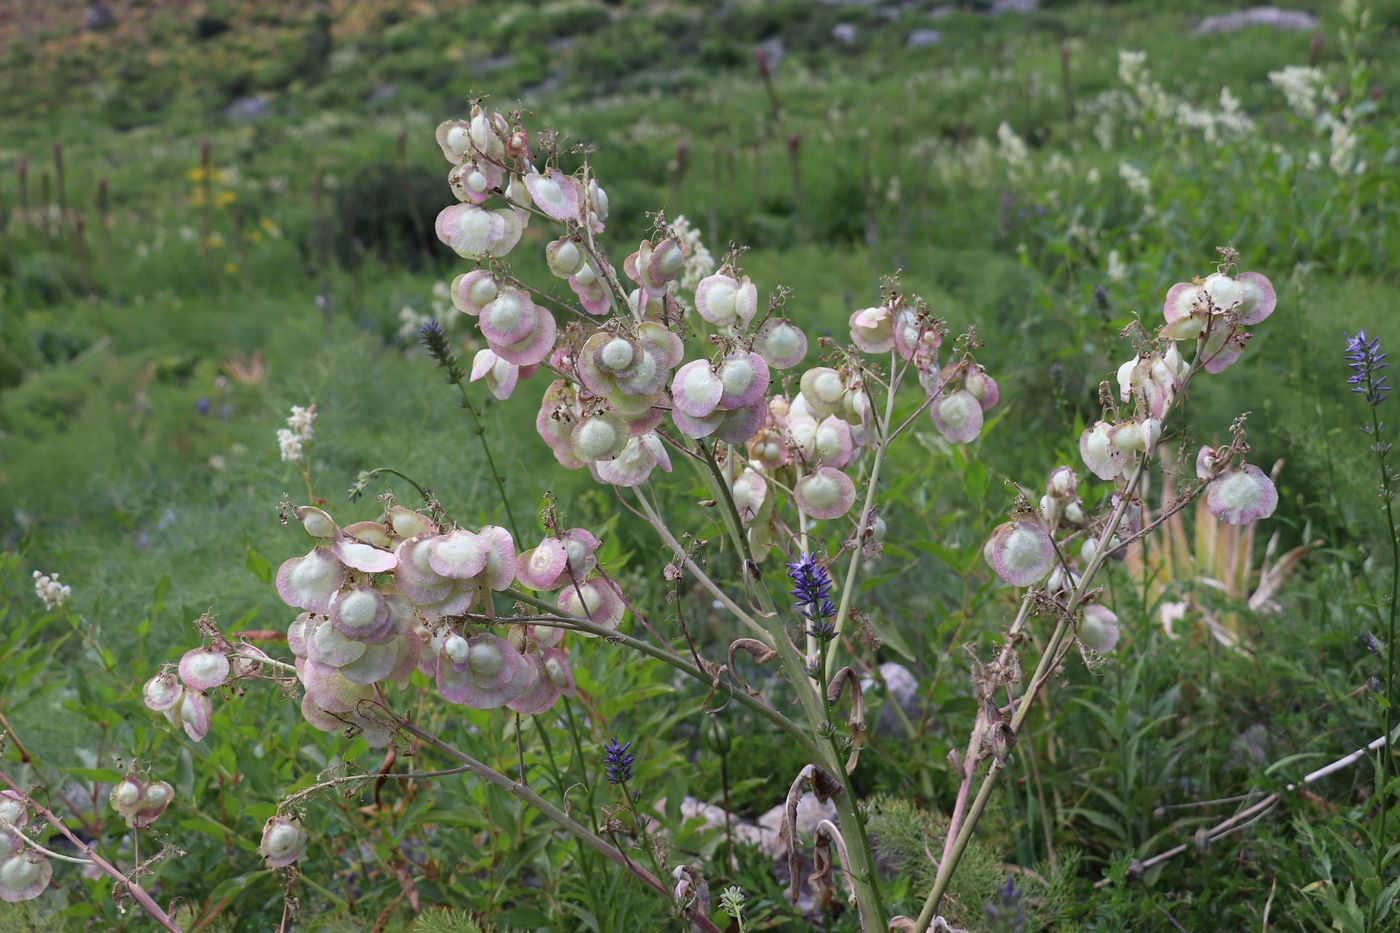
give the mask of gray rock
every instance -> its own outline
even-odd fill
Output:
[[[1258,26],[1287,31],[1309,31],[1318,27],[1318,18],[1311,13],[1299,10],[1287,10],[1271,7],[1255,7],[1244,10],[1208,17],[1202,20],[1195,29],[1195,34],[1200,35],[1235,32],[1250,27]]]
[[[259,95],[240,97],[231,103],[225,110],[224,114],[229,119],[239,122],[255,122],[266,118],[272,115],[272,106],[270,98]]]
[[[856,26],[850,23],[843,22],[836,25],[832,31],[832,38],[837,41],[845,45],[850,45],[856,42],[858,35],[858,30]]]
[[[367,103],[374,104],[388,102],[397,96],[397,85],[393,83],[388,83],[375,88],[367,98]]]
[[[507,53],[488,57],[477,60],[472,63],[477,71],[484,73],[490,73],[511,67],[516,62],[516,55]]]
[[[90,5],[84,18],[84,30],[95,32],[103,31],[113,28],[116,24],[116,16],[106,3],[96,2]]]
[[[863,678],[861,685],[866,697],[867,707],[871,704],[872,692],[883,691],[887,701],[882,704],[874,728],[877,735],[885,737],[901,737],[908,735],[898,711],[911,721],[916,722],[923,716],[918,694],[918,681],[908,669],[895,662],[885,662],[880,665],[880,683],[872,678]]]
[[[937,44],[941,41],[941,32],[936,29],[919,29],[910,34],[906,43],[906,48],[919,48]]]

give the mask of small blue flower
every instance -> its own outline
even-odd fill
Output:
[[[611,784],[622,784],[632,779],[635,757],[627,753],[632,743],[619,743],[616,737],[612,737],[605,747],[605,769],[607,781]]]
[[[794,586],[790,592],[796,601],[797,606],[809,620],[815,621],[835,616],[838,611],[830,598],[833,582],[827,569],[809,554],[803,554],[797,561],[786,563],[787,573]]]
[[[1388,367],[1387,356],[1381,349],[1379,338],[1369,338],[1362,329],[1354,336],[1347,336],[1346,359],[1352,374],[1348,379],[1352,392],[1365,396],[1368,404],[1374,408],[1384,401],[1390,390],[1384,370]]]

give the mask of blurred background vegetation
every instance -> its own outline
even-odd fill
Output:
[[[457,517],[487,522],[501,511],[469,422],[415,343],[417,324],[438,316],[467,350],[474,341],[442,290],[462,264],[434,238],[432,219],[451,199],[432,128],[482,96],[586,147],[611,200],[610,244],[617,258],[650,229],[648,211],[688,217],[717,257],[736,244],[761,292],[789,286],[788,313],[813,333],[838,333],[892,271],[958,331],[975,324],[1005,412],[968,455],[924,432],[893,460],[889,547],[861,596],[883,660],[906,665],[918,684],[908,736],[876,742],[855,777],[862,792],[886,796],[886,860],[916,881],[891,899],[917,908],[921,833],[933,838],[956,789],[943,755],[961,742],[971,704],[965,644],[986,648],[1005,625],[1009,605],[980,562],[980,542],[1013,498],[1003,479],[1035,488],[1055,463],[1076,463],[1079,426],[1096,418],[1096,388],[1131,351],[1119,334],[1139,317],[1151,327],[1169,284],[1207,270],[1227,243],[1279,287],[1279,307],[1238,366],[1193,393],[1189,428],[1198,442],[1220,440],[1236,412],[1248,409],[1254,463],[1281,461],[1280,502],[1230,589],[1209,557],[1165,580],[1126,567],[1111,583],[1129,634],[1109,665],[1092,674],[1073,661],[1035,730],[956,908],[978,930],[1006,863],[1033,870],[1034,923],[1068,929],[1328,928],[1358,871],[1350,859],[1375,775],[1364,765],[1332,780],[1286,815],[1156,869],[1141,883],[1092,887],[1226,814],[1175,805],[1273,787],[1375,738],[1379,716],[1365,686],[1379,664],[1365,649],[1387,563],[1360,403],[1346,392],[1342,335],[1363,328],[1392,344],[1396,329],[1400,140],[1396,112],[1400,1],[1292,3],[1281,23],[1217,28],[1231,2],[686,2],[108,2],[12,0],[0,19],[0,417],[0,707],[32,754],[26,778],[90,788],[138,754],[181,791],[179,823],[163,827],[186,852],[158,868],[158,891],[185,899],[191,924],[266,929],[281,915],[282,887],[250,850],[273,803],[338,757],[375,768],[380,754],[313,730],[271,689],[217,703],[212,735],[196,746],[139,707],[139,684],[192,642],[191,619],[212,607],[229,630],[282,628],[287,620],[266,576],[303,542],[276,523],[276,503],[302,484],[273,439],[291,404],[318,405],[315,489],[345,516],[373,517],[373,496],[347,507],[341,495],[362,469],[396,467],[432,486]],[[407,928],[420,907],[449,906],[507,927],[609,930],[666,923],[664,912],[603,865],[527,831],[536,818],[483,788],[441,784],[378,809],[336,797],[314,804],[321,829],[301,889],[304,928]],[[727,753],[701,741],[704,695],[590,645],[577,662],[588,702],[556,741],[558,789],[596,782],[599,746],[610,734],[644,736],[640,770],[651,798],[730,799],[745,818],[766,812],[793,771],[762,727],[727,709]],[[609,530],[607,556],[642,605],[663,605],[653,543],[587,475],[562,472],[526,424],[539,400],[533,383],[484,416],[518,514],[552,489],[576,523]],[[140,927],[62,867],[57,890],[0,920]],[[744,851],[734,873],[767,928],[802,928],[763,856]],[[514,726],[489,713],[431,710],[490,762],[514,761]],[[1265,613],[1244,605],[1268,555],[1322,540]],[[29,585],[31,570],[59,571],[75,591],[70,611],[45,616]],[[1315,107],[1300,112],[1270,75],[1292,66],[1317,68]],[[671,815],[677,846],[711,852],[723,839]],[[530,229],[515,261],[523,278],[542,271],[543,232]],[[1168,599],[1192,606],[1169,638],[1157,621]],[[701,494],[680,475],[662,486],[681,508]],[[1204,622],[1224,618],[1237,644],[1224,647]],[[546,761],[540,734],[525,730],[531,760]]]

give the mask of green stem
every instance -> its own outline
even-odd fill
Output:
[[[487,439],[481,416],[470,397],[465,384],[459,379],[455,382],[463,398],[463,407],[468,411],[473,423],[473,428],[496,486],[512,532],[517,542],[522,545],[525,543],[521,536],[519,528],[512,511],[503,478],[497,466]]]
[[[1387,613],[1386,668],[1384,720],[1386,737],[1390,736],[1394,727],[1394,677],[1397,598],[1400,594],[1400,542],[1397,538],[1393,509],[1393,493],[1387,461],[1388,450],[1381,439],[1381,426],[1376,405],[1371,406],[1372,433],[1381,477],[1381,496],[1384,504],[1387,531],[1391,547],[1392,564],[1391,583]],[[1379,830],[1376,847],[1376,875],[1383,878],[1388,840],[1386,836],[1390,795],[1388,789],[1390,765],[1392,751],[1387,743],[1378,753],[1378,772],[1377,791],[1380,796]],[[1370,907],[1373,927],[1377,919],[1378,900],[1373,898]]]

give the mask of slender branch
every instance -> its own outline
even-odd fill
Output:
[[[1282,798],[1282,792],[1274,792],[1248,808],[1220,822],[1200,835],[1207,843],[1250,825],[1273,808]],[[1284,792],[1291,792],[1316,782],[1323,778],[1353,765],[1371,752],[1377,751],[1388,744],[1384,735],[1303,777],[1300,784],[1291,783],[1285,786]],[[1130,878],[1140,877],[1147,870],[1182,854],[1199,845],[1180,844],[1151,858],[1133,864]],[[1095,888],[1100,889],[1113,883],[1112,879],[1105,878],[1095,882]]]

